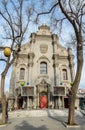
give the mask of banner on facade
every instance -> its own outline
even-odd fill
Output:
[[[24,96],[34,96],[34,86],[25,86],[21,88],[21,95]]]
[[[65,96],[66,94],[66,90],[64,86],[54,86],[53,89],[53,95],[56,96]]]

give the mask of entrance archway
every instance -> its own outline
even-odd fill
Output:
[[[47,92],[43,91],[40,93],[39,104],[39,105],[41,109],[49,107],[48,106],[48,99]]]
[[[37,98],[36,102],[38,110],[40,107],[41,109],[46,108],[48,108],[50,103],[50,84],[49,84],[43,79],[36,87]]]

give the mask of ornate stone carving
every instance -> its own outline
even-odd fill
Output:
[[[33,64],[33,60],[34,56],[35,56],[33,52],[30,52],[28,55],[28,60],[29,58],[28,62],[28,66],[31,66],[32,68]]]
[[[48,45],[44,44],[40,45],[40,52],[42,53],[46,53],[48,49]]]
[[[56,43],[59,38],[57,38],[59,37],[55,34],[52,35],[53,43]]]
[[[31,42],[35,43],[36,39],[36,35],[37,34],[33,33],[31,35]]]

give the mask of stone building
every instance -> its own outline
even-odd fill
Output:
[[[1,98],[1,81],[0,83],[0,100]]]
[[[74,57],[70,48],[67,49],[64,47],[59,43],[59,39],[57,35],[50,32],[50,27],[46,25],[43,25],[39,27],[37,32],[36,33],[32,33],[30,37],[30,41],[25,44],[21,47],[21,50],[18,57],[15,61],[13,65],[12,73],[10,83],[10,88],[9,93],[14,97],[15,101],[15,106],[19,108],[19,110],[22,106],[23,108],[24,100],[25,102],[26,107],[31,108],[48,108],[50,107],[55,108],[68,107],[68,96],[67,98],[68,89],[66,88],[70,87],[70,82],[74,80]]]

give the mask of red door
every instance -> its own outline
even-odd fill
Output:
[[[44,95],[40,96],[40,108],[42,109],[43,108],[47,108],[48,107],[47,103],[48,105],[47,95]]]

